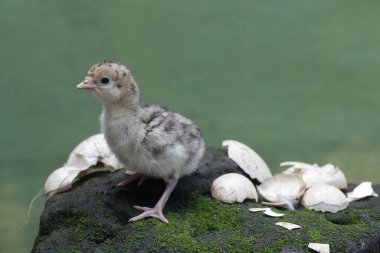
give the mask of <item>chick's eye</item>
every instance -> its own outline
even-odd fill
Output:
[[[107,84],[111,81],[110,80],[108,77],[104,77],[99,81],[103,84]]]

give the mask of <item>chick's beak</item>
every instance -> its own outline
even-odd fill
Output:
[[[96,88],[96,85],[89,81],[89,80],[85,80],[76,86],[78,89],[93,90]]]

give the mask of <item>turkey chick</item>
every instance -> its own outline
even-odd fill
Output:
[[[180,177],[194,172],[205,151],[205,144],[198,128],[193,121],[162,106],[141,103],[139,97],[139,88],[130,71],[123,65],[107,61],[91,66],[82,84],[78,84],[76,88],[88,90],[103,104],[103,111],[100,118],[102,131],[110,148],[129,171],[136,172],[118,185],[125,185],[137,179],[141,179],[145,176],[162,179],[166,182],[166,189],[154,208],[134,206],[137,210],[143,210],[141,214],[129,220],[135,221],[149,217],[155,217],[166,223],[168,222],[162,212],[165,205]]]

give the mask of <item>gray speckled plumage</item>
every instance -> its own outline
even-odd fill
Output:
[[[167,222],[166,218],[162,215],[162,209],[180,177],[195,171],[205,151],[205,144],[198,128],[193,121],[162,106],[140,103],[138,85],[129,71],[125,66],[111,62],[105,61],[91,67],[86,76],[84,81],[76,87],[88,90],[99,100],[103,103],[104,107],[100,120],[102,129],[108,144],[119,160],[125,164],[128,170],[136,172],[135,176],[128,179],[122,185],[126,184],[142,175],[164,179],[167,183],[167,188],[155,208],[135,207],[145,213],[131,219],[133,221],[152,216]]]
[[[113,151],[122,162],[126,165],[128,170],[139,172],[152,177],[167,179],[172,178],[177,178],[190,173],[195,170],[204,152],[205,146],[204,142],[196,125],[189,119],[179,114],[170,111],[164,107],[156,105],[141,105],[132,112],[121,115],[114,116],[110,110],[106,107],[103,112],[101,118],[102,129],[105,134],[106,139]]]

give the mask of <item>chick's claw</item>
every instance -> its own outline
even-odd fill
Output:
[[[129,222],[137,221],[148,217],[152,217],[160,219],[162,222],[167,223],[168,223],[168,221],[162,212],[162,209],[157,207],[157,206],[153,208],[137,206],[132,206],[136,209],[144,211],[144,212],[139,215],[134,217],[129,220]]]

